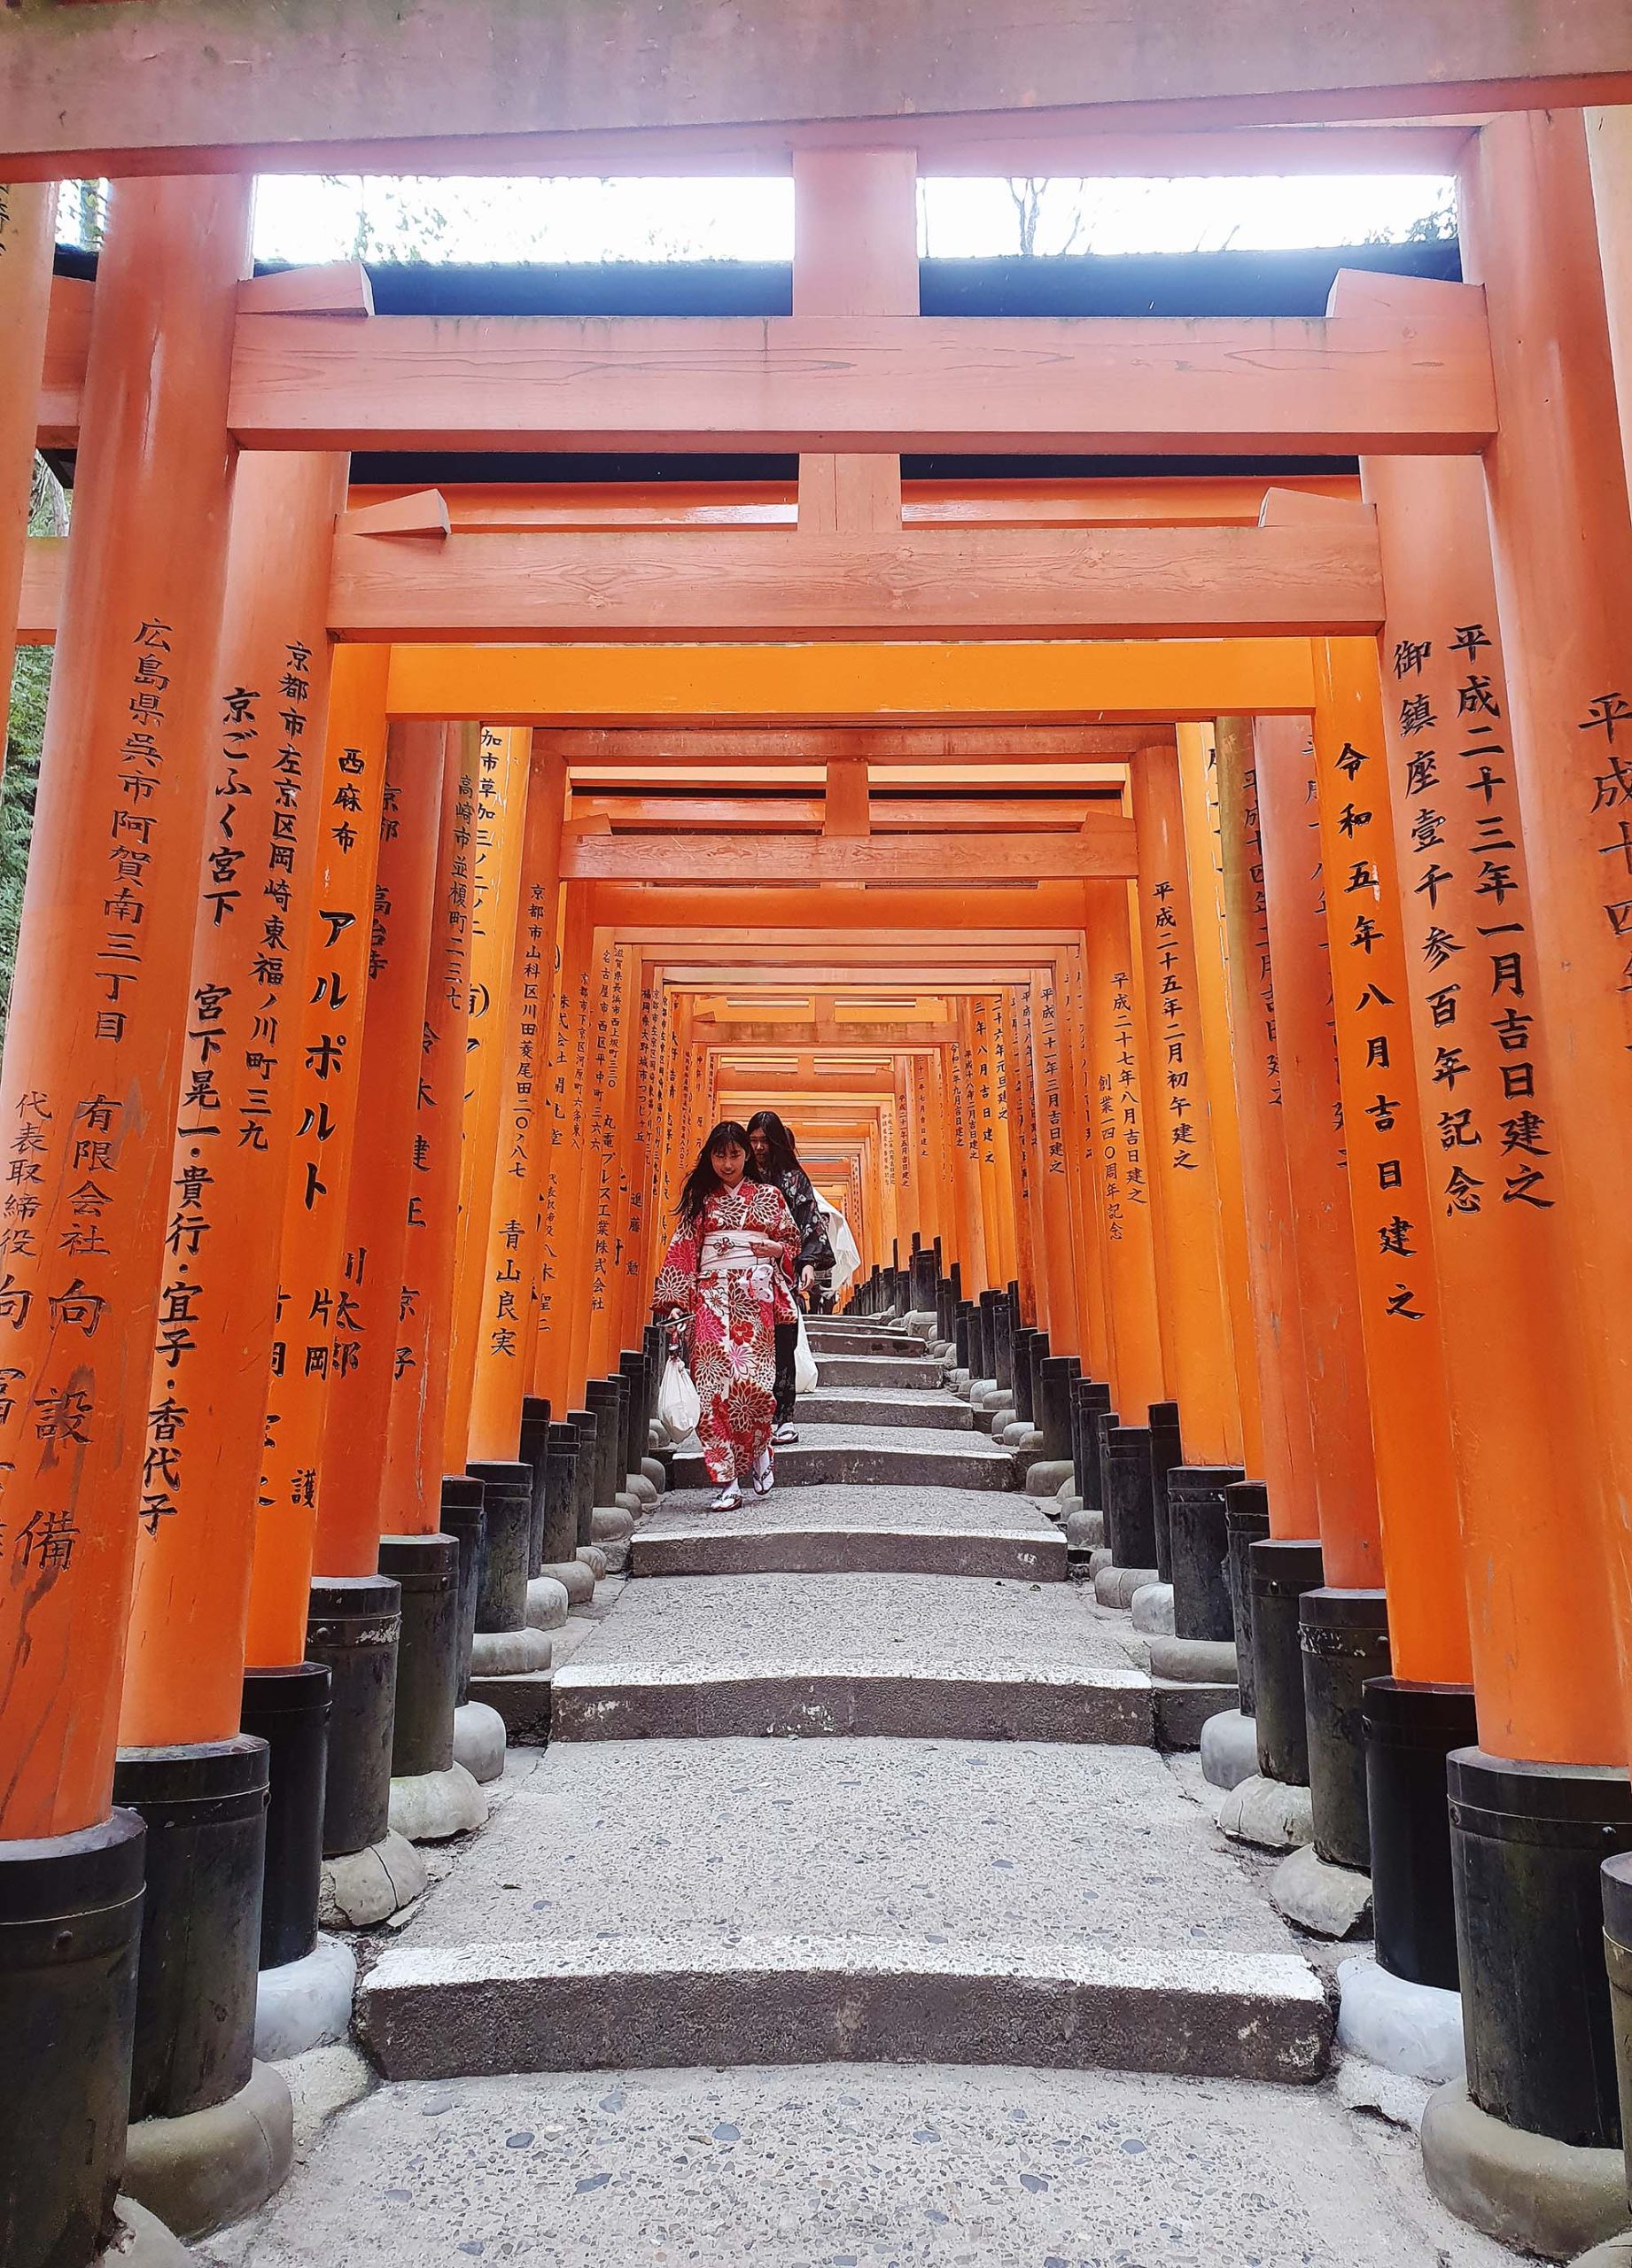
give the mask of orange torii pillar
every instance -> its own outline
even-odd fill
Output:
[[[361,1292],[346,1237],[354,1152],[387,747],[385,699],[389,649],[350,646],[336,651],[319,811],[321,862],[315,913],[307,941],[297,1046],[297,1116],[281,1219],[278,1332],[275,1340],[251,1602],[248,1659],[258,1667],[287,1670],[306,1658],[327,1664],[334,1682],[325,1774],[323,1841],[329,1896],[338,1912],[357,1923],[383,1917],[424,1884],[423,1860],[389,1827],[389,1759],[400,1599],[396,1583],[377,1576],[314,1576],[330,1380],[351,1358],[360,1329]]]
[[[466,1029],[470,1006],[470,884],[480,727],[473,723],[449,726],[439,812],[432,930],[424,993],[410,1177],[406,1199],[401,1289],[382,1487],[383,1532],[395,1535],[433,1535],[439,1532],[461,1162]]]
[[[110,1806],[164,1243],[200,843],[206,806],[233,465],[226,406],[237,284],[246,267],[251,185],[236,179],[136,181],[114,190],[89,344],[76,504],[0,1091],[6,1161],[0,1217],[0,1542],[5,1684],[0,1778],[0,1873],[12,1933],[40,1953],[5,1972],[0,2023],[29,2088],[35,2119],[12,2122],[0,2147],[0,2241],[10,2268],[79,2268],[108,2237],[124,2147],[144,1860],[140,1818]],[[41,2136],[74,2138],[72,2147],[42,2149]]]
[[[1420,1099],[1411,1045],[1406,936],[1387,805],[1375,647],[1355,641],[1315,642],[1315,775],[1350,1207],[1379,1507],[1384,1582],[1350,1588],[1333,1580],[1301,1600],[1317,1854],[1364,1876],[1370,1864],[1365,1747],[1358,1715],[1363,1684],[1390,1674],[1442,1690],[1442,1709],[1454,1709],[1469,1675],[1469,1652],[1436,1280],[1433,1257]]]
[[[487,1557],[473,1658],[472,1698],[498,1711],[510,1736],[547,1730],[551,1629],[565,1623],[570,1597],[555,1575],[543,1573],[549,1464],[550,1402],[526,1394],[536,1329],[533,1300],[546,1146],[541,1105],[549,1040],[550,986],[555,961],[564,781],[560,761],[536,735],[532,743],[509,988],[501,1006],[501,1107],[474,1369],[467,1471],[489,1485]]]
[[[486,1278],[488,1241],[503,1105],[505,1016],[514,957],[530,770],[531,731],[483,726],[480,735],[471,884],[470,1002],[467,1032],[459,1224],[444,1456],[446,1471],[460,1474],[470,1454],[470,1418]]]
[[[278,1287],[278,1252],[265,1226],[281,1209],[293,1129],[304,938],[314,908],[330,664],[325,627],[332,533],[346,486],[344,455],[265,454],[244,459],[236,485],[206,779],[210,801],[197,882],[181,1098],[174,1122],[159,1320],[149,1397],[115,1792],[133,1803],[155,1795],[149,1839],[164,1841],[166,1863],[150,1869],[150,1927],[198,1952],[153,1972],[168,1979],[162,2001],[140,2000],[133,2109],[167,2154],[180,2136],[176,2119],[205,2113],[198,2171],[214,2184],[213,2108],[251,2085],[258,1971],[301,1960],[316,1944],[322,1773],[300,1768],[328,1714],[328,1671],[299,1662],[269,1688],[244,1672],[260,1459]],[[200,1875],[182,1862],[204,1815],[226,1863]],[[263,2073],[246,2108],[269,2109],[276,2081]],[[88,1209],[98,1187],[93,1153],[81,1193]],[[289,2164],[274,2152],[262,2169],[271,2186]],[[173,1910],[182,1882],[189,1910]],[[197,1910],[208,1888],[217,1910]]]
[[[1109,1338],[1100,1241],[1096,1233],[1090,1158],[1092,1091],[1089,1070],[1085,952],[1080,941],[1060,947],[1045,978],[1045,1009],[1052,1008],[1061,1167],[1069,1222],[1073,1258],[1071,1292],[1076,1320],[1076,1352],[1083,1376],[1105,1376]],[[1052,1104],[1050,1107],[1050,1153],[1052,1168],[1054,1130]],[[1045,1023],[1045,1065],[1049,1040]]]
[[[1131,796],[1138,833],[1137,862],[1158,1281],[1172,1348],[1170,1381],[1177,1408],[1162,1404],[1111,1438],[1112,1464],[1107,1478],[1107,1541],[1115,1563],[1096,1577],[1096,1591],[1105,1604],[1128,1604],[1139,1581],[1171,1584],[1174,1641],[1157,1640],[1164,1674],[1216,1682],[1235,1630],[1226,1571],[1225,1488],[1244,1479],[1241,1371],[1251,1351],[1235,1347],[1226,1273],[1228,1263],[1213,1126],[1214,1112],[1177,750],[1170,742],[1140,750],[1132,766]],[[1209,956],[1220,951],[1216,920],[1209,919],[1205,944]]]
[[[17,624],[35,466],[39,378],[43,366],[51,288],[56,183],[0,183],[0,338],[5,341],[7,384],[0,401],[0,683],[5,689],[0,710],[9,703],[14,633]],[[0,714],[0,765],[4,763],[4,717]]]
[[[579,1185],[584,1131],[581,1099],[587,1047],[587,957],[593,924],[587,886],[569,883],[562,889],[556,968],[552,984],[549,1060],[546,1097],[548,1127],[541,1192],[538,1299],[532,1387],[564,1416],[580,1384],[572,1369],[574,1311],[581,1292],[578,1278],[581,1221]],[[668,1171],[686,1137],[686,1102],[680,1087],[683,1052],[678,1036],[679,1004],[668,1005]]]
[[[1317,1529],[1312,1411],[1299,1298],[1294,1208],[1286,1137],[1288,1109],[1277,1014],[1252,726],[1247,718],[1220,718],[1214,734],[1216,789],[1240,1173],[1261,1415],[1262,1479],[1250,1479],[1230,1490],[1227,1506],[1232,1589],[1238,1619],[1240,1710],[1211,1719],[1202,1731],[1202,1759],[1208,1778],[1229,1789],[1257,1773],[1256,1651],[1251,1577],[1253,1547],[1277,1534],[1311,1536]],[[1305,1105],[1294,1086],[1294,1110]],[[1301,1674],[1294,1696],[1301,1712]]]
[[[1573,1285],[1609,1600],[1620,1625],[1623,1719],[1632,1705],[1627,1666],[1632,1607],[1632,1339],[1625,1326],[1625,1289],[1632,1272],[1632,532],[1595,214],[1581,114],[1562,110],[1502,117],[1473,136],[1461,188],[1470,275],[1485,287],[1500,429],[1486,457],[1487,498],[1511,704],[1506,750],[1518,797],[1535,929],[1535,1010],[1545,1040],[1558,1173],[1568,1207]],[[1559,1758],[1549,1771],[1506,1771],[1480,1754],[1452,1766],[1469,1798],[1529,1821],[1581,1820],[1581,1828],[1537,1829],[1560,1837],[1559,1878],[1582,1860],[1576,1836],[1627,1850],[1632,1827],[1621,1778]],[[1516,2071],[1512,2032],[1482,2021],[1469,2088],[1477,2107],[1557,2140],[1560,2105],[1550,2062]],[[1458,1863],[1518,1930],[1504,1850],[1494,1864],[1457,1832]],[[1580,1674],[1579,1650],[1559,1624],[1527,1627],[1538,1676],[1571,1682]],[[1621,1857],[1606,1875],[1610,1935],[1618,1946],[1632,1946],[1632,1859]],[[1529,1936],[1524,1956],[1525,2005],[1566,1953]],[[1598,2140],[1612,2135],[1616,2109],[1606,2084],[1597,2094]],[[1580,1526],[1561,1550],[1591,1551]]]
[[[347,1314],[338,1328],[328,1380],[315,1564],[322,1586],[373,1581],[395,1587],[400,1618],[387,1761],[390,1827],[414,1842],[439,1840],[482,1823],[486,1802],[455,1756],[455,1713],[461,1668],[460,1539],[434,1530],[386,1533],[387,1485],[381,1444],[386,1438],[404,1316],[408,1204],[415,1182],[426,998],[438,912],[437,882],[449,733],[442,724],[393,722],[388,735],[379,851],[367,961],[367,991],[356,1110],[355,1167],[350,1177],[341,1277],[347,1288]]]
[[[1109,1330],[1107,1358],[1103,1372],[1076,1388],[1076,1463],[1084,1515],[1067,1538],[1074,1550],[1105,1550],[1104,1419],[1114,1425],[1123,1412],[1132,1421],[1164,1399],[1166,1379],[1159,1310],[1139,992],[1129,882],[1107,879],[1083,884],[1092,1163]]]
[[[1197,991],[1220,1211],[1224,1284],[1237,1359],[1243,1440],[1242,1462],[1251,1472],[1263,1472],[1263,1455],[1257,1329],[1248,1258],[1248,1228],[1242,1189],[1241,1130],[1234,1074],[1235,1035],[1232,1029],[1216,760],[1214,728],[1180,724],[1176,730],[1196,961]]]
[[[1382,1581],[1380,1526],[1336,1042],[1332,954],[1328,944],[1314,749],[1308,718],[1255,718],[1254,749],[1257,819],[1274,988],[1277,1045],[1284,1088],[1298,1101],[1283,1117],[1305,1381],[1311,1423],[1315,1502],[1311,1508],[1270,1498],[1271,1540],[1250,1547],[1260,1774],[1271,1787],[1246,1789],[1232,1823],[1270,1843],[1278,1803],[1286,1844],[1311,1832],[1308,1797],[1289,1798],[1287,1788],[1307,1789],[1310,1775],[1300,1632],[1300,1596],[1328,1583],[1341,1590],[1374,1590]]]
[[[1491,1760],[1458,1758],[1457,1774],[1533,1766],[1614,1768],[1626,1761],[1613,1612],[1594,1505],[1593,1430],[1585,1399],[1571,1246],[1573,1197],[1558,1168],[1558,1085],[1540,983],[1526,840],[1510,751],[1510,709],[1479,467],[1463,459],[1409,467],[1372,460],[1364,468],[1366,496],[1377,506],[1391,610],[1383,638],[1389,789],[1411,959],[1411,1007],[1433,1179],[1440,1190],[1433,1226],[1463,1531],[1477,1723],[1470,1708],[1445,1744]],[[1465,2022],[1473,2072],[1517,2066],[1516,1972],[1546,2013],[1545,2035],[1524,2031],[1521,2083],[1527,2117],[1506,2097],[1499,2114],[1566,2141],[1606,2108],[1590,2060],[1607,2038],[1608,1995],[1592,1940],[1574,1938],[1568,1903],[1561,1915],[1529,1913],[1524,1938],[1493,1942],[1464,1915]],[[1428,1984],[1457,1980],[1447,1821],[1444,1907],[1436,1943],[1424,1949],[1418,1927],[1402,1931],[1398,1949],[1379,1939],[1387,1966]],[[1529,1940],[1538,1923],[1550,1941],[1562,1930],[1572,1947],[1569,1990],[1550,1941],[1536,1957]]]

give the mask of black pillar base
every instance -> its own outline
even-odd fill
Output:
[[[1172,1584],[1173,1570],[1168,1479],[1171,1471],[1183,1464],[1179,1414],[1177,1402],[1170,1401],[1149,1404],[1147,1416],[1151,1433],[1151,1485],[1155,1546],[1154,1562],[1160,1581]]]
[[[386,1536],[379,1543],[379,1573],[398,1583],[402,1599],[393,1716],[391,1775],[397,1779],[447,1770],[454,1760],[454,1717],[460,1670],[459,1581],[460,1543],[455,1536],[439,1534],[431,1536]]]
[[[1362,1695],[1376,1950],[1380,1966],[1410,1982],[1455,1991],[1459,1990],[1446,1770],[1449,1752],[1477,1742],[1473,1690],[1466,1685],[1404,1682],[1389,1677],[1368,1680]]]
[[[307,1627],[307,1652],[311,1658],[327,1663],[333,1674],[323,1824],[323,1855],[326,1860],[363,1850],[384,1839],[388,1829],[394,1695],[400,1611],[400,1587],[388,1578],[372,1577],[314,1579]]]
[[[0,1844],[0,2257],[8,2268],[84,2268],[115,2233],[113,2210],[125,2151],[143,1893],[144,1826],[134,1814],[116,1810],[107,1822],[71,1834]]]
[[[1074,1462],[1071,1396],[1074,1381],[1080,1376],[1080,1361],[1076,1356],[1050,1354],[1044,1359],[1040,1372],[1037,1421],[1042,1434],[1042,1457],[1048,1463]]]
[[[547,1507],[541,1565],[557,1565],[573,1559],[578,1544],[576,1494],[579,1437],[576,1429],[567,1422],[555,1421],[548,1427]]]
[[[1229,1576],[1229,1548],[1225,1491],[1246,1478],[1240,1467],[1177,1465],[1167,1474],[1167,1495],[1176,1634],[1178,1637],[1230,1643],[1236,1635]]]
[[[130,2120],[180,2117],[224,2102],[248,2083],[252,2070],[269,1776],[269,1744],[260,1737],[240,1735],[226,1741],[120,1751],[114,1776],[114,1798],[143,1819],[148,1829],[129,2112]]]
[[[1386,1596],[1382,1590],[1322,1588],[1305,1593],[1300,1601],[1300,1631],[1309,1748],[1309,1770],[1316,1854],[1332,1863],[1368,1874],[1371,1864],[1362,1689],[1368,1680],[1390,1674]]]
[[[284,1966],[310,1953],[317,1944],[328,1733],[333,1680],[327,1661],[308,1660],[285,1668],[249,1668],[245,1674],[241,1723],[244,1732],[264,1739],[268,1748],[269,1797],[267,1817],[259,1964],[262,1969]]]
[[[543,1541],[547,1508],[548,1461],[548,1438],[550,1421],[550,1406],[548,1399],[528,1394],[523,1397],[517,1452],[519,1460],[528,1465],[532,1473],[531,1524],[528,1573],[530,1578],[539,1573],[543,1559]]]
[[[1605,1860],[1599,1874],[1604,1920],[1604,1939],[1611,2004],[1623,2146],[1632,2142],[1632,1853]],[[1632,2157],[1628,2156],[1628,2191],[1632,2197]]]
[[[1133,1569],[1155,1567],[1154,1521],[1150,1481],[1150,1434],[1147,1426],[1107,1426],[1102,1433],[1102,1461],[1105,1486],[1105,1534],[1114,1565]]]
[[[1072,1382],[1072,1451],[1077,1494],[1085,1508],[1102,1511],[1104,1499],[1098,1418],[1113,1407],[1110,1386],[1100,1380],[1080,1379]]]
[[[1239,1705],[1243,1716],[1254,1717],[1256,1708],[1255,1638],[1249,1554],[1253,1545],[1271,1540],[1267,1491],[1262,1483],[1244,1480],[1225,1488],[1225,1520],[1228,1552],[1227,1570],[1237,1648]]]
[[[1620,1768],[1516,1762],[1471,1747],[1452,1751],[1448,1759],[1452,1861],[1469,2096],[1480,2109],[1520,2129],[1581,2148],[1616,2148],[1621,2140],[1609,1984],[1605,1960],[1600,1870],[1605,1857],[1632,1851],[1632,1784]]]
[[[485,1493],[486,1531],[481,1578],[478,1588],[476,1628],[482,1633],[515,1630],[525,1627],[532,1511],[532,1472],[525,1463],[509,1461],[478,1461],[466,1467],[470,1476],[482,1481]]]
[[[480,1480],[467,1475],[447,1475],[441,1480],[439,1520],[442,1532],[454,1538],[459,1550],[455,1615],[456,1652],[455,1693],[455,1707],[468,1700],[477,1603],[479,1594],[486,1535],[485,1487]]]
[[[1248,1547],[1248,1578],[1251,1589],[1254,1668],[1259,1767],[1263,1776],[1294,1787],[1309,1785],[1309,1771],[1300,1628],[1300,1598],[1323,1584],[1322,1549],[1317,1540],[1271,1539]]]
[[[576,1549],[589,1545],[593,1540],[593,1510],[599,1500],[595,1493],[599,1445],[599,1425],[595,1415],[588,1410],[570,1412],[566,1421],[578,1435],[579,1446],[575,1475],[574,1500]]]

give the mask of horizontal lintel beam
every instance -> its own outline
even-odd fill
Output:
[[[1092,817],[1078,832],[1068,835],[985,834],[974,844],[964,836],[841,836],[763,835],[750,843],[729,836],[687,835],[682,844],[665,835],[570,835],[562,844],[561,874],[567,880],[752,887],[772,882],[825,883],[841,882],[916,885],[951,882],[961,891],[984,883],[1131,876],[1135,870],[1135,832],[1131,819],[1108,813]]]
[[[461,639],[475,641],[899,638],[1029,639],[1053,634],[1151,637],[1376,633],[1383,616],[1381,574],[1374,528],[1348,522],[1337,526],[1141,528],[1097,531],[989,530],[873,536],[760,532],[454,536],[432,546],[340,535],[335,541],[329,626],[341,639],[371,642]]]

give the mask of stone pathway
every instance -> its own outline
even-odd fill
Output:
[[[711,1516],[682,1451],[667,1495],[633,1538],[630,1579],[561,1651],[548,1751],[517,1753],[515,1784],[485,1830],[439,1865],[436,1886],[372,1960],[358,1996],[358,2032],[384,2081],[314,2132],[291,2184],[258,2218],[202,2249],[225,2268],[461,2268],[462,2262],[771,2264],[771,2268],[1484,2268],[1508,2256],[1447,2218],[1422,2186],[1414,2139],[1343,2108],[1334,2089],[1327,1984],[1158,1751],[1165,1704],[1121,1624],[1068,1576],[1063,1536],[915,1340],[872,1327],[818,1327],[823,1386],[800,1404],[800,1445],[780,1454],[775,1495]],[[344,2048],[311,2095],[357,2093],[362,2069]]]

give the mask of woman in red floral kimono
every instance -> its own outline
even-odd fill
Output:
[[[742,1502],[740,1481],[749,1480],[757,1494],[768,1494],[774,1482],[770,1438],[774,1420],[775,1324],[796,1320],[789,1283],[798,1261],[800,1234],[781,1190],[749,1178],[749,1138],[742,1124],[725,1121],[712,1130],[683,1188],[677,1209],[678,1225],[657,1277],[653,1311],[683,1324],[688,1341],[688,1364],[702,1409],[697,1428],[709,1474],[720,1489],[711,1510],[734,1510]]]

